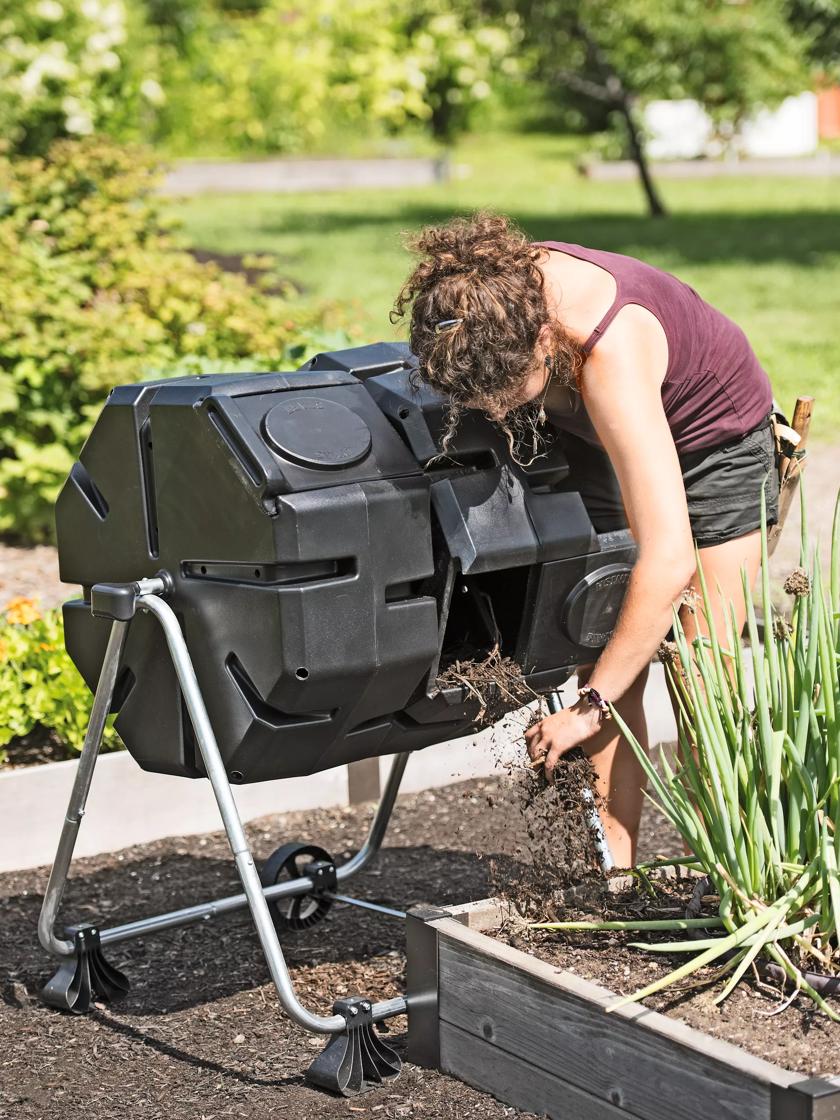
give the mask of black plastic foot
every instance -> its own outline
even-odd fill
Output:
[[[347,1031],[331,1036],[325,1048],[308,1069],[305,1079],[310,1083],[338,1095],[349,1097],[368,1091],[399,1074],[402,1063],[398,1055],[377,1034],[373,1023],[371,1001],[360,997],[352,997],[336,1001],[332,1012],[343,1016],[347,1024]]]
[[[125,975],[107,962],[103,954],[98,930],[93,926],[68,927],[67,934],[73,937],[76,948],[74,955],[63,960],[58,970],[41,990],[40,995],[43,1002],[50,1006],[80,1014],[87,1012],[95,998],[108,1002],[125,994],[131,986]]]

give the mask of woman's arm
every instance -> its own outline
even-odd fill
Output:
[[[650,313],[634,306],[623,309],[586,365],[582,381],[582,395],[590,418],[616,472],[629,522],[639,550],[614,633],[599,657],[589,683],[607,699],[616,701],[650,660],[672,623],[672,607],[696,570],[684,485],[677,452],[661,401],[661,383],[665,373],[651,362]]]
[[[603,650],[588,682],[606,700],[616,702],[649,662],[672,623],[672,608],[696,569],[684,486],[677,453],[660,398],[663,376],[661,343],[655,332],[662,329],[648,311],[632,306],[623,309],[590,357],[583,372],[581,390],[588,414],[615,470],[638,553],[613,635]],[[549,716],[527,734],[531,757],[547,756],[546,767],[549,774],[559,756],[593,734],[599,726],[597,711],[582,703],[556,716]]]

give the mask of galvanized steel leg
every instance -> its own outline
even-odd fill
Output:
[[[266,961],[284,1010],[300,1026],[315,1033],[332,1034],[346,1031],[346,1020],[338,1014],[327,1017],[311,1014],[297,999],[235,802],[216,740],[177,617],[167,603],[155,595],[143,595],[138,601],[138,606],[154,614],[162,626],[173,663],[187,707],[206,772],[211,784]]]
[[[332,1017],[311,1014],[297,998],[269,911],[266,897],[283,892],[283,886],[262,888],[184,638],[174,612],[157,593],[165,587],[160,579],[138,582],[136,606],[155,615],[161,625],[235,861],[244,892],[280,1002],[291,1019],[308,1031],[330,1035],[329,1058],[313,1067],[313,1081],[347,1094],[396,1074],[400,1061],[378,1044],[371,1025],[405,1011],[406,1001],[400,998],[373,1004],[366,1000],[337,1001]],[[86,1010],[95,994],[110,996],[126,989],[127,981],[101,957],[100,932],[93,925],[70,930],[74,940],[56,938],[54,928],[114,689],[129,621],[113,621],[83,749],[39,921],[39,939],[46,950],[64,961],[43,992],[45,1002],[71,1010]],[[397,755],[366,839],[359,852],[338,871],[338,878],[345,879],[363,869],[379,851],[408,759],[408,753]],[[333,1062],[338,1036],[350,1033],[352,1044],[340,1063]],[[333,1063],[342,1070],[334,1087],[331,1083]],[[138,929],[156,925],[155,918],[136,923]],[[297,884],[284,884],[296,892]]]
[[[113,621],[92,707],[91,714],[69,801],[66,817],[63,824],[56,855],[50,874],[38,923],[39,940],[44,949],[53,956],[72,957],[76,952],[76,942],[55,937],[54,927],[63,894],[101,743],[107,717],[110,710],[119,664],[127,634],[129,622]]]

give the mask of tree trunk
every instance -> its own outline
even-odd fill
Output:
[[[667,210],[658,192],[649,170],[643,140],[635,119],[629,98],[623,90],[616,102],[616,106],[624,118],[628,133],[632,157],[637,166],[641,183],[648,203],[650,216],[656,218],[667,216]]]
[[[638,168],[641,183],[647,199],[650,216],[656,218],[667,216],[667,212],[654,183],[648,167],[642,135],[635,119],[630,95],[617,71],[585,24],[577,20],[575,24],[576,33],[586,46],[588,62],[596,73],[600,73],[603,83],[604,99],[620,112],[626,124],[632,157]]]

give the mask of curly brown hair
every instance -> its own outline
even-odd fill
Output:
[[[538,263],[545,252],[504,216],[482,212],[428,228],[406,238],[406,246],[421,257],[396,298],[390,321],[399,322],[411,307],[409,343],[419,362],[419,378],[449,399],[449,413],[444,448],[449,442],[464,407],[480,407],[493,414],[506,414],[517,407],[524,383],[535,367],[535,350],[542,327],[549,327],[551,376],[558,383],[576,387],[583,358],[581,347],[549,312],[543,275]],[[462,321],[438,330],[439,323],[453,320]]]

